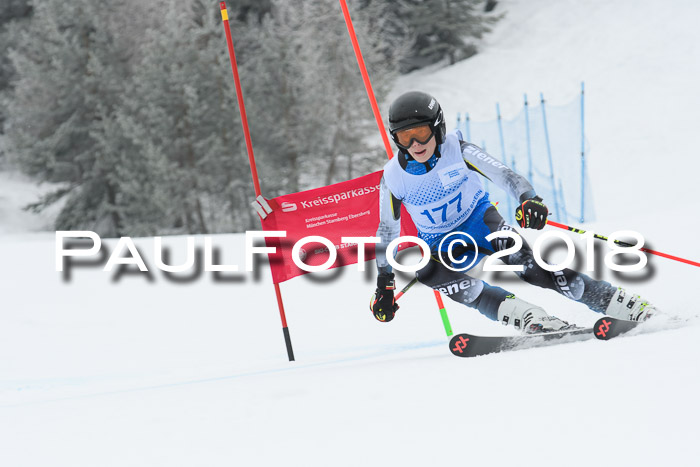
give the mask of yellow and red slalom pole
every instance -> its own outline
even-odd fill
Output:
[[[230,60],[234,79],[237,98],[249,161],[256,197],[261,195],[261,190],[253,150],[241,86],[237,67],[237,63],[230,30],[228,15],[225,2],[220,2],[220,9],[228,46]],[[289,361],[295,361],[282,298],[279,284],[274,283],[274,287],[281,319],[283,332]]]

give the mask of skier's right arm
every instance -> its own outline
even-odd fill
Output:
[[[377,287],[372,305],[372,311],[376,319],[383,322],[391,321],[398,307],[394,300],[394,292],[395,286],[394,275],[386,257],[386,248],[391,241],[400,236],[400,215],[401,201],[392,194],[383,177],[380,183],[380,220],[376,235],[380,240],[375,249],[378,274],[377,279]]]
[[[386,258],[386,248],[391,241],[400,236],[400,216],[401,200],[397,199],[391,192],[386,184],[385,179],[382,178],[380,184],[380,219],[376,235],[380,240],[375,249],[377,268],[379,274],[391,273],[392,269]]]

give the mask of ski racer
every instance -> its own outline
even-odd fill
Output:
[[[517,232],[503,220],[484,188],[480,177],[487,178],[518,200],[516,219],[521,228],[541,229],[546,225],[548,209],[529,182],[475,145],[463,140],[459,131],[447,133],[441,106],[434,97],[422,92],[408,92],[397,98],[389,107],[389,132],[400,151],[385,165],[380,187],[380,220],[376,236],[382,240],[375,249],[378,272],[376,291],[371,303],[371,309],[376,319],[382,322],[390,322],[399,308],[394,299],[395,279],[385,253],[387,245],[400,234],[400,206],[405,206],[417,228],[418,234],[431,248],[431,261],[415,275],[421,283],[442,291],[453,300],[476,309],[487,317],[528,333],[556,331],[575,327],[562,320],[547,314],[544,309],[521,299],[504,289],[487,283],[457,270],[462,265],[513,246],[515,240],[505,237],[486,241],[485,237],[496,231],[507,230]],[[523,271],[515,274],[527,283],[556,291],[572,300],[583,303],[594,311],[618,318],[637,321],[645,320],[657,310],[640,296],[570,269],[549,272],[538,265],[525,239],[518,251],[499,258],[509,265],[523,265]],[[467,246],[477,241],[478,253],[468,247],[454,248],[449,258],[447,247],[453,239],[462,238]],[[449,241],[441,242],[449,234]]]

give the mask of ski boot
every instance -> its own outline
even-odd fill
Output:
[[[618,287],[606,309],[605,314],[615,318],[632,321],[644,321],[648,319],[657,311],[655,307],[637,295],[626,292],[623,288]]]
[[[549,332],[567,330],[576,328],[576,326],[568,323],[553,316],[548,315],[542,308],[524,301],[512,295],[508,295],[504,301],[500,304],[498,311],[498,320],[505,325],[510,325],[528,334]]]

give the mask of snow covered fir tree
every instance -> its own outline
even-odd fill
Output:
[[[101,5],[89,0],[12,1],[4,10],[2,28],[10,46],[3,51],[2,72],[4,159],[39,181],[58,185],[29,206],[37,212],[57,202],[63,205],[55,223],[57,229],[90,229],[110,236],[243,231],[257,225],[248,205],[252,191],[229,67],[222,49],[220,17],[206,0],[147,2],[120,0]],[[256,152],[266,176],[265,190],[268,197],[352,178],[380,168],[383,155],[379,141],[369,137],[375,125],[356,64],[347,58],[353,53],[335,0],[292,2],[275,0],[236,4],[232,27],[241,52],[239,58]],[[480,36],[495,19],[475,12],[484,7],[479,0],[440,1],[428,9],[421,1],[358,0],[350,3],[378,98],[384,97],[400,69],[410,69],[448,55],[450,63],[475,51],[468,38]]]

